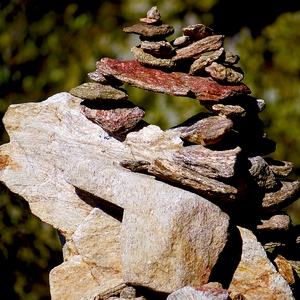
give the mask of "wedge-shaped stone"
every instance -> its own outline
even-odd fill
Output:
[[[200,144],[204,146],[212,145],[217,143],[231,130],[233,126],[233,122],[229,119],[219,116],[213,116],[206,118],[202,119],[196,122],[192,125],[183,129],[181,132],[181,138],[192,143],[196,144]]]
[[[210,78],[189,75],[184,73],[176,72],[168,73],[161,70],[147,68],[143,66],[136,60],[120,61],[108,58],[104,58],[97,62],[97,69],[104,75],[118,79],[123,82],[142,89],[150,91],[163,93],[178,96],[184,96],[194,98],[198,100],[209,100],[217,102],[222,99],[243,94],[249,94],[251,91],[247,86],[241,83],[237,85],[221,85]]]
[[[241,258],[239,263],[233,275],[233,277],[228,289],[231,293],[230,295],[233,300],[235,295],[242,294],[247,299],[258,299],[265,300],[276,299],[295,300],[291,289],[288,284],[284,279],[277,271],[272,263],[270,262],[264,249],[255,236],[250,230],[240,227],[238,227],[242,241]]]

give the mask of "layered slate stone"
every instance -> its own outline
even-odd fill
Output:
[[[151,39],[156,38],[162,38],[167,37],[173,34],[174,32],[174,27],[170,25],[164,24],[157,26],[143,23],[139,23],[132,26],[123,28],[125,29],[122,30],[127,33],[132,33],[137,34],[145,38]]]
[[[244,84],[240,83],[236,85],[221,85],[212,79],[205,77],[192,76],[188,74],[177,72],[168,73],[161,70],[147,68],[143,66],[137,61],[134,60],[120,61],[108,58],[104,58],[96,64],[98,70],[105,76],[109,76],[117,79],[123,82],[142,89],[150,91],[163,93],[171,95],[188,97],[203,101],[208,100],[217,102],[222,99],[237,95],[248,94],[252,91]]]
[[[176,50],[176,54],[173,58],[174,61],[185,59],[193,58],[196,59],[200,57],[202,53],[203,53],[220,49],[222,46],[224,38],[224,35],[212,35],[214,36],[209,36],[191,44],[188,46]]]

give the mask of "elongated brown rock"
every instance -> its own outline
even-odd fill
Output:
[[[158,26],[143,23],[139,23],[129,27],[124,28],[123,31],[127,33],[132,33],[140,35],[149,39],[154,38],[163,38],[171,35],[175,32],[173,26],[165,24]]]
[[[96,63],[97,68],[103,75],[112,77],[118,79],[123,82],[142,89],[150,91],[163,93],[178,96],[184,96],[204,101],[209,100],[218,102],[218,101],[226,98],[232,96],[251,93],[250,89],[245,85],[241,83],[234,85],[221,85],[212,79],[207,77],[193,76],[178,72],[168,73],[160,70],[147,68],[141,65],[138,61],[134,60],[120,61],[108,58],[104,58]]]
[[[181,133],[181,138],[195,144],[200,144],[204,146],[215,144],[221,140],[222,140],[225,135],[231,130],[233,126],[233,122],[229,119],[219,116],[212,116],[207,118],[202,119],[193,124],[193,125],[183,129]]]
[[[209,36],[191,44],[191,45],[188,46],[183,48],[177,49],[176,54],[173,58],[174,61],[185,59],[192,58],[196,59],[200,57],[201,53],[204,53],[210,51],[217,50],[222,47],[224,36],[222,35],[215,35],[213,36]]]

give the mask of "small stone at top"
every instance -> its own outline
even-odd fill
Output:
[[[141,18],[140,21],[144,23],[151,24],[155,23],[159,21],[161,17],[160,13],[157,7],[158,6],[153,6],[147,13],[147,17],[145,18]]]
[[[150,19],[160,20],[161,16],[159,11],[157,7],[158,6],[153,6],[147,13],[147,18]]]

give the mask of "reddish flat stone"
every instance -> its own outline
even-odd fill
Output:
[[[96,65],[99,72],[106,76],[112,77],[130,85],[149,91],[158,92],[178,96],[184,96],[203,101],[208,100],[219,102],[217,101],[233,96],[252,93],[246,85],[241,83],[234,85],[223,85],[219,84],[211,78],[206,77],[194,76],[185,73],[177,72],[168,73],[157,69],[152,69],[142,66],[138,61],[134,60],[120,61],[108,58],[102,58]]]

